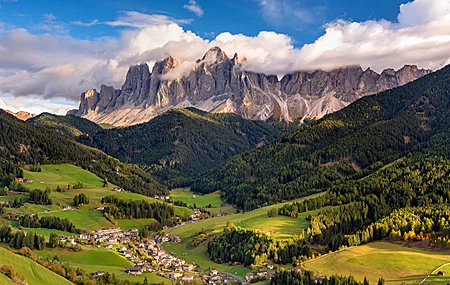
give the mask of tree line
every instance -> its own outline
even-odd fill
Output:
[[[46,216],[39,218],[37,214],[23,214],[19,219],[19,225],[28,228],[43,228],[59,230],[61,231],[75,233],[77,232],[75,226],[69,219],[65,218],[61,218],[53,216]]]
[[[102,197],[102,203],[107,205],[102,212],[106,215],[114,217],[116,219],[130,219],[153,218],[157,220],[162,225],[172,225],[174,216],[174,207],[166,203],[155,202],[153,203],[143,200],[122,200],[113,195]]]
[[[23,247],[27,247],[31,249],[35,249],[40,250],[44,248],[45,244],[45,237],[37,234],[33,232],[25,232],[20,230],[13,232],[12,227],[8,225],[0,227],[0,242],[7,243],[13,248],[19,249]]]
[[[287,285],[285,284],[294,285],[315,285],[319,283],[323,285],[369,285],[369,281],[365,277],[363,282],[359,282],[352,276],[339,276],[335,275],[328,277],[324,277],[316,278],[313,272],[309,271],[282,270],[281,270],[276,272],[274,276],[270,281],[270,285]],[[384,285],[385,283],[384,279],[380,278],[377,285]]]

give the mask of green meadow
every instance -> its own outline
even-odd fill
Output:
[[[77,228],[88,230],[94,230],[100,228],[108,228],[114,225],[106,219],[103,215],[101,211],[87,210],[60,210],[60,211],[48,213],[42,213],[38,214],[42,217],[45,216],[55,216],[61,218],[66,218],[70,220]]]
[[[376,284],[380,276],[385,279],[386,284],[417,284],[423,280],[426,276],[442,265],[450,262],[450,256],[446,253],[434,252],[407,247],[397,244],[385,242],[375,242],[369,244],[350,248],[329,254],[319,258],[304,262],[301,266],[305,269],[314,271],[323,275],[329,276],[334,274],[343,275],[352,275],[358,280],[363,281],[365,275],[372,284]],[[447,284],[450,280],[448,274],[450,274],[450,267],[448,266],[443,268],[447,274],[443,277],[437,277],[435,273],[423,283],[439,284],[437,283]]]
[[[175,189],[170,192],[170,197],[175,201],[181,201],[187,203],[187,205],[193,206],[195,204],[199,208],[204,208],[210,205],[213,207],[219,207],[222,205],[222,201],[220,197],[220,190],[213,193],[205,195],[198,194],[191,192],[189,188],[182,188],[180,189]]]

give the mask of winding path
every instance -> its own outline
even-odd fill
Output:
[[[426,280],[427,279],[435,272],[444,267],[448,265],[450,265],[450,263],[446,263],[442,265],[435,269],[424,278],[419,284],[423,284]]]

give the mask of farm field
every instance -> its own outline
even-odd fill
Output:
[[[385,242],[376,242],[369,244],[350,248],[337,252],[312,260],[304,262],[302,266],[305,269],[314,271],[324,275],[331,275],[335,274],[344,275],[353,275],[356,279],[362,281],[365,275],[373,285],[377,282],[381,276],[385,279],[386,284],[399,284],[403,283],[411,284],[418,283],[424,279],[427,275],[443,264],[450,262],[450,256],[445,253],[441,253],[411,248],[396,244]],[[446,284],[450,279],[447,274],[445,277],[441,277],[431,276],[425,283],[437,284],[439,283]],[[450,267],[445,267],[446,272],[450,273]]]
[[[0,264],[11,264],[15,270],[21,273],[24,277],[28,284],[38,285],[57,284],[65,285],[66,284],[74,284],[62,277],[56,274],[27,258],[15,254],[3,248],[0,248]],[[3,280],[0,277],[0,282]],[[9,284],[7,283],[0,283],[2,284]]]
[[[176,244],[164,244],[164,248],[170,252],[176,252],[177,255],[189,262],[194,262],[202,267],[209,268],[215,268],[222,271],[226,271],[243,277],[249,270],[242,266],[231,267],[226,264],[217,264],[209,260],[206,247],[207,241],[197,247],[193,248],[191,244],[194,235],[204,227],[212,235],[221,233],[228,221],[239,226],[255,229],[270,227],[274,236],[278,238],[287,238],[291,237],[298,231],[309,226],[309,222],[305,219],[313,212],[309,212],[301,214],[298,219],[286,217],[279,217],[269,218],[267,214],[268,210],[291,202],[289,202],[273,205],[257,209],[249,212],[236,214],[204,220],[191,224],[172,228],[166,231],[182,238],[182,243]],[[309,197],[313,197],[321,194],[317,194]],[[307,197],[301,199],[307,199]]]
[[[213,193],[205,195],[198,194],[191,192],[189,188],[181,188],[179,189],[175,189],[170,192],[170,197],[175,201],[181,201],[186,203],[189,205],[195,205],[200,208],[208,207],[210,205],[213,207],[220,207],[222,203],[220,196],[220,190]]]
[[[79,252],[74,252],[60,248],[50,249],[48,248],[42,251],[36,251],[36,254],[43,257],[52,258],[57,254],[62,262],[66,262],[75,268],[80,268],[84,270],[88,273],[94,272],[100,270],[106,271],[110,273],[114,273],[118,279],[128,280],[134,282],[142,282],[146,276],[150,283],[157,283],[172,284],[170,280],[167,279],[152,273],[146,273],[140,276],[134,276],[123,273],[123,270],[134,265],[134,264],[129,261],[125,258],[110,250],[88,247],[83,247],[83,250]]]

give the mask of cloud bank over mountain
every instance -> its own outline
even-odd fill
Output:
[[[191,19],[177,19],[167,15],[145,14],[130,11],[121,13],[117,19],[104,22],[94,19],[89,22],[73,22],[69,24],[88,28],[95,25],[119,26],[123,27],[119,37],[102,37],[94,39],[78,39],[67,34],[53,33],[38,34],[26,29],[0,25],[0,93],[11,94],[16,97],[25,96],[37,96],[44,99],[61,98],[74,101],[78,100],[81,92],[91,88],[98,88],[102,82],[119,88],[130,65],[147,62],[150,66],[170,54],[180,62],[179,69],[173,76],[180,76],[211,47],[219,46],[230,56],[237,52],[240,58],[248,58],[242,67],[246,70],[281,76],[298,70],[329,69],[339,66],[359,65],[379,71],[388,67],[399,68],[405,64],[417,64],[420,68],[437,69],[450,62],[450,2],[446,0],[416,0],[401,6],[398,21],[374,20],[362,22],[355,22],[339,20],[329,23],[324,27],[324,34],[314,42],[298,48],[294,47],[294,39],[287,35],[263,30],[255,36],[248,36],[241,34],[221,33],[212,40],[205,39],[183,27]],[[191,1],[190,5],[196,5],[196,1]],[[202,15],[198,9],[196,15]],[[52,21],[58,21],[55,15]]]

